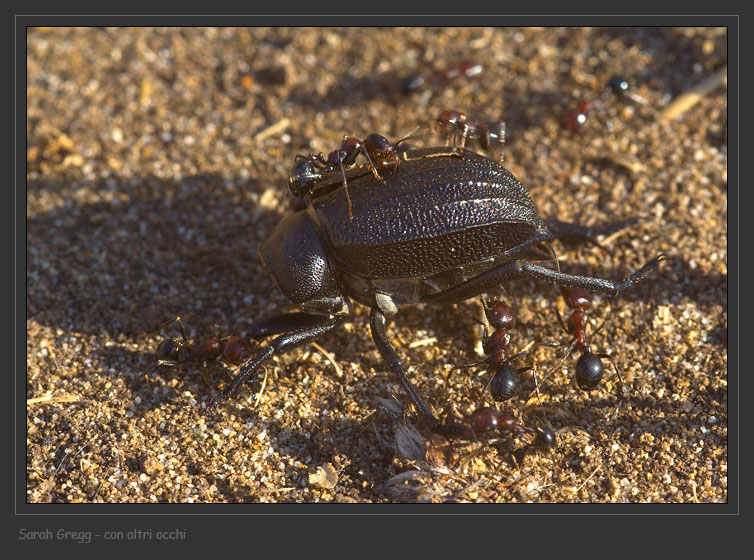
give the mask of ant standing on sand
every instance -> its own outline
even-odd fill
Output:
[[[172,323],[177,323],[181,332],[181,338],[164,339],[157,347],[155,353],[155,362],[146,370],[145,375],[157,367],[173,367],[186,363],[207,363],[219,359],[228,370],[238,366],[252,355],[252,349],[250,343],[238,336],[212,337],[194,342],[189,342],[180,316],[161,325],[160,329]]]
[[[619,76],[613,76],[608,81],[601,96],[593,101],[580,100],[575,109],[569,109],[562,112],[560,116],[560,127],[573,133],[578,133],[586,123],[589,116],[595,112],[605,110],[609,100],[613,94],[629,99],[641,105],[647,105],[647,101],[632,90],[629,82],[626,78]],[[611,121],[608,120],[607,126],[611,134],[613,126]]]
[[[498,402],[508,400],[514,396],[518,387],[520,373],[530,370],[531,366],[515,369],[511,363],[525,353],[521,352],[509,357],[506,356],[511,337],[509,331],[515,327],[515,319],[512,309],[504,302],[500,300],[488,300],[484,297],[482,301],[486,319],[493,330],[492,335],[489,334],[488,328],[485,324],[482,342],[483,351],[488,356],[485,360],[465,365],[460,367],[469,367],[484,363],[493,375],[487,385],[494,400]],[[481,399],[477,405],[481,404]]]
[[[598,386],[604,375],[604,368],[601,358],[610,360],[621,382],[623,382],[620,372],[609,354],[593,354],[587,339],[586,330],[588,319],[587,313],[591,307],[592,298],[588,291],[581,288],[572,288],[560,287],[564,302],[572,312],[567,328],[558,311],[558,320],[565,331],[572,333],[573,339],[567,355],[574,349],[578,350],[581,354],[577,361],[576,370],[576,383],[582,390],[591,390]]]

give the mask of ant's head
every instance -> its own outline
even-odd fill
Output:
[[[468,119],[467,114],[451,109],[446,109],[441,112],[436,121],[436,128],[438,132],[448,134],[462,129]]]
[[[561,287],[561,294],[567,306],[571,309],[587,310],[591,307],[592,301],[591,294],[586,290],[582,288],[572,287]]]
[[[166,339],[159,344],[155,352],[155,355],[157,362],[164,361],[178,361],[180,351],[183,346],[183,344],[179,341],[171,339]]]

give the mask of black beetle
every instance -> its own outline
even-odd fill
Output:
[[[355,212],[351,218],[338,174],[327,184],[317,184],[316,194],[302,210],[291,213],[280,223],[259,251],[261,260],[281,290],[302,311],[279,315],[253,324],[250,334],[251,339],[279,335],[240,366],[239,373],[227,389],[213,397],[208,407],[210,411],[236,392],[273,354],[281,354],[311,341],[343,324],[351,313],[351,299],[371,308],[370,322],[372,335],[379,352],[400,381],[429,427],[435,431],[445,428],[430,411],[404,373],[403,363],[386,336],[386,319],[396,314],[400,305],[418,303],[444,305],[457,303],[498,288],[502,282],[525,274],[560,286],[578,287],[614,296],[645,277],[663,258],[662,254],[622,281],[568,274],[531,262],[552,257],[537,246],[561,235],[574,235],[578,227],[553,220],[545,222],[539,216],[527,190],[508,170],[475,152],[454,148],[425,148],[406,152],[398,165],[381,171],[385,182],[377,182],[371,171],[362,167],[349,169],[348,187]]]

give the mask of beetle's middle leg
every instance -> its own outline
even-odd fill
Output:
[[[407,377],[403,368],[403,363],[386,336],[386,317],[378,308],[372,308],[370,316],[370,323],[373,339],[382,357],[388,364],[393,372],[399,379],[428,426],[433,430],[441,424],[424,403],[413,385]]]
[[[208,406],[208,412],[212,413],[217,406],[235,393],[241,385],[250,379],[263,363],[275,354],[280,355],[311,341],[338,327],[347,319],[348,315],[320,316],[303,313],[292,313],[272,318],[267,322],[268,334],[279,331],[284,328],[288,332],[270,341],[267,347],[241,364],[238,374],[227,389],[213,397]],[[257,324],[264,327],[266,323],[262,322]]]

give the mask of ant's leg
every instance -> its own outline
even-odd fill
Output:
[[[156,328],[149,332],[161,331],[163,329],[175,323],[177,324],[182,336],[183,342],[187,341],[187,338],[184,326],[180,316],[175,317],[165,321],[157,326]]]
[[[470,126],[467,122],[466,125],[465,123],[461,132],[461,143],[460,147],[462,151],[465,148],[466,142],[470,132]]]
[[[287,315],[288,328],[289,332],[272,340],[267,347],[241,364],[239,373],[228,388],[224,391],[214,396],[209,403],[208,412],[212,413],[218,405],[234,394],[258,369],[262,364],[275,354],[280,355],[311,341],[341,325],[347,319],[348,315],[341,315],[332,317],[320,316],[318,324],[311,324],[313,316],[305,313],[293,313]],[[286,317],[282,315],[279,319]]]
[[[428,426],[432,429],[437,428],[440,423],[430,411],[424,403],[413,385],[407,377],[403,368],[403,363],[388,340],[386,334],[386,319],[384,314],[377,308],[372,308],[370,316],[370,324],[373,339],[382,357],[387,363],[391,369],[399,379],[419,412]]]
[[[502,164],[504,162],[506,130],[505,122],[501,120],[492,123],[487,127],[489,148],[488,151],[492,159]]]
[[[353,209],[351,199],[348,190],[346,175],[344,166],[341,164],[340,168],[342,172],[344,193],[346,197],[348,209],[349,216],[349,220],[353,219]]]
[[[667,257],[663,255],[659,255],[628,277],[621,281],[615,281],[594,277],[574,275],[553,270],[525,260],[517,260],[505,263],[496,268],[470,279],[456,286],[432,295],[425,296],[422,301],[437,305],[456,303],[496,289],[501,282],[512,279],[518,276],[527,275],[559,286],[583,288],[593,292],[598,292],[614,297],[643,279]]]
[[[368,168],[371,170],[374,176],[379,182],[383,183],[387,182],[379,174],[377,170],[376,166],[369,155],[368,151],[365,148],[363,152],[367,161]]]

